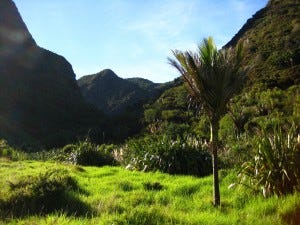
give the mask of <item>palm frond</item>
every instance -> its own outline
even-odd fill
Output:
[[[169,63],[177,69],[184,79],[189,89],[192,96],[195,96],[198,101],[205,105],[206,110],[211,114],[218,114],[220,117],[226,110],[226,105],[232,97],[242,89],[247,73],[246,68],[241,67],[242,60],[244,55],[243,44],[239,42],[235,49],[233,48],[223,49],[218,51],[213,39],[209,37],[202,42],[198,47],[198,52],[194,53],[190,51],[186,51],[184,52],[176,50],[172,52],[176,60],[168,58]]]

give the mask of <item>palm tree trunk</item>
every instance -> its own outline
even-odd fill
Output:
[[[212,156],[213,176],[213,197],[214,201],[213,202],[214,206],[219,206],[220,204],[220,193],[219,186],[218,167],[218,137],[219,123],[218,119],[216,119],[214,118],[211,123],[211,140],[212,152]]]

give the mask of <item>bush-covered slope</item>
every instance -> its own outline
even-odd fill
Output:
[[[192,131],[190,128],[194,121],[196,116],[196,111],[193,107],[189,107],[188,92],[184,85],[181,85],[174,87],[167,90],[152,104],[145,105],[144,118],[145,123],[149,132],[152,133],[164,133],[176,137],[176,135],[182,135],[186,132],[192,133]]]
[[[262,83],[267,87],[278,87],[284,89],[296,84],[300,84],[300,2],[297,0],[270,0],[266,7],[260,10],[250,19],[245,24],[229,43],[228,43],[223,47],[235,46],[239,40],[247,40],[248,44],[248,50],[246,54],[246,59],[244,63],[252,67],[250,74],[251,84]]]

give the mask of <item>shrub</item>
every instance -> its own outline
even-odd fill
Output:
[[[208,117],[205,115],[203,115],[199,117],[199,120],[194,121],[193,130],[193,131],[197,136],[202,138],[205,139],[209,140],[210,136],[210,123]]]
[[[211,158],[208,152],[203,149],[202,146],[198,146],[186,137],[185,138],[179,137],[175,140],[168,136],[164,135],[154,135],[146,137],[128,140],[126,144],[120,149],[120,153],[122,154],[121,163],[129,169],[147,171],[159,171],[174,174],[185,174],[199,176],[204,176],[211,173]]]
[[[9,182],[10,194],[6,199],[0,199],[1,204],[0,207],[0,216],[5,217],[12,216],[17,217],[35,214],[45,214],[57,211],[62,211],[74,215],[84,215],[91,211],[88,206],[72,195],[72,191],[81,191],[76,182],[68,173],[68,171],[56,169],[48,171],[45,173],[35,177],[31,176],[22,178],[16,182]]]
[[[28,154],[25,153],[19,150],[17,150],[8,145],[8,144],[5,140],[1,139],[0,140],[0,157],[2,157],[15,161],[19,160],[23,160],[27,158],[28,158]]]
[[[77,165],[94,166],[115,165],[116,161],[113,156],[113,151],[115,147],[114,145],[107,145],[103,144],[99,146],[90,142],[86,140],[87,141],[82,141],[75,144],[69,144],[65,146],[61,149],[55,149],[47,151],[42,151],[34,153],[30,153],[29,156],[30,159],[48,161],[46,160],[51,160],[65,162]]]
[[[282,69],[287,67],[292,66],[293,62],[293,52],[289,51],[280,52],[276,51],[275,51],[269,56],[267,61],[272,65],[278,67],[280,69]]]
[[[263,131],[261,137],[257,141],[257,151],[254,158],[249,161],[244,163],[239,174],[240,179],[239,182],[251,188],[257,192],[261,192],[266,197],[274,194],[277,195],[284,195],[292,192],[296,189],[299,189],[300,173],[300,154],[299,143],[297,143],[294,128],[285,134],[282,128],[276,126],[272,134]]]
[[[35,160],[44,161],[51,160],[58,161],[62,161],[62,162],[67,160],[68,156],[68,154],[65,154],[63,150],[64,149],[52,149],[54,150],[50,150],[46,151],[44,150],[28,154],[30,159]]]
[[[238,137],[229,139],[227,139],[223,146],[222,150],[221,150],[219,155],[220,163],[220,167],[225,168],[240,168],[240,167],[244,162],[249,160],[252,156],[253,148],[252,140],[253,138],[244,134]],[[222,143],[224,142],[222,139]]]
[[[147,108],[144,112],[144,118],[147,123],[151,123],[156,121],[157,120],[159,116],[159,112],[158,109],[152,108],[148,109]]]
[[[218,135],[220,140],[223,142],[230,141],[228,140],[234,139],[238,136],[236,130],[234,123],[232,119],[229,114],[226,114],[220,121],[220,127]]]
[[[64,150],[65,153],[70,152],[67,161],[77,165],[94,166],[115,165],[116,163],[112,154],[114,147],[113,145],[103,145],[99,146],[87,141],[83,141],[85,142],[79,142],[78,144],[70,146],[70,145],[65,147]]]
[[[185,123],[181,123],[167,122],[163,122],[161,125],[161,135],[163,132],[163,134],[168,136],[173,139],[176,139],[178,135],[179,136],[184,136],[187,132],[188,134],[189,129],[189,125]]]

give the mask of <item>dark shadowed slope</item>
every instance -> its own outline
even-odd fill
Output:
[[[10,0],[1,0],[0,3],[0,107],[0,137],[7,139],[11,142],[20,145],[24,144],[31,146],[36,145],[42,147],[51,147],[64,144],[88,132],[91,127],[101,129],[103,116],[93,107],[87,104],[84,100],[77,85],[72,67],[65,58],[37,46],[22,19],[14,3]]]
[[[144,104],[149,103],[149,101],[154,101],[163,91],[176,85],[178,81],[169,82],[162,84],[158,84],[142,78],[135,78],[123,79],[119,77],[110,69],[106,69],[96,74],[84,76],[78,80],[78,84],[85,99],[102,111],[110,118],[110,125],[108,130],[111,135],[111,139],[115,141],[120,142],[127,138],[140,132],[144,127],[143,118]]]
[[[137,78],[123,79],[119,77],[110,69],[106,69],[96,74],[84,76],[78,80],[78,84],[80,88],[82,93],[86,100],[104,112],[108,115],[114,115],[122,113],[126,109],[137,104],[157,97],[167,88],[172,85],[172,83],[162,84],[158,84],[142,78]]]

